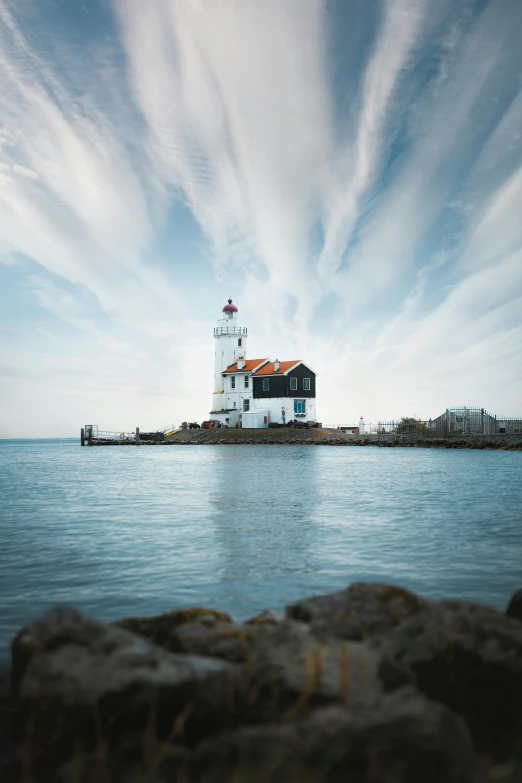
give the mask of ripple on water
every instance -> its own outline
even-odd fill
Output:
[[[241,619],[268,607],[277,608],[306,595],[339,589],[356,580],[391,581],[433,597],[464,597],[504,607],[510,594],[522,585],[522,452],[274,446],[81,448],[74,442],[0,441],[0,489],[3,500],[0,522],[2,611],[0,623],[0,655],[6,657],[8,641],[20,625],[55,603],[68,602],[108,619],[134,614],[151,614],[188,604],[216,606]]]

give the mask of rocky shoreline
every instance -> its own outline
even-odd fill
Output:
[[[341,592],[300,601],[279,612],[268,611],[239,624],[224,612],[203,608],[176,610],[156,617],[128,618],[109,625],[67,606],[52,609],[22,629],[13,641],[11,670],[0,678],[1,779],[6,783],[246,783],[482,783],[519,783],[522,779],[522,590],[513,596],[505,613],[467,601],[432,601],[398,587],[376,584],[354,584]]]
[[[400,447],[495,450],[522,450],[522,436],[514,435],[486,436],[451,436],[447,438],[426,437],[424,433],[403,434],[395,436],[391,434],[384,435],[360,436],[346,435],[340,431],[317,428],[305,429],[277,428],[279,429],[248,429],[182,430],[163,439],[159,437],[154,440],[140,439],[140,445],[264,445],[298,445],[349,447]],[[122,446],[136,446],[136,441],[96,441],[92,445],[101,446],[115,445]]]

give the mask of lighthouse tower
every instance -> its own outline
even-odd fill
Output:
[[[214,329],[215,349],[215,365],[213,402],[211,414],[212,418],[219,419],[225,421],[229,414],[226,407],[224,379],[222,373],[231,365],[242,359],[247,359],[247,345],[248,329],[239,324],[238,309],[233,303],[231,298],[225,305]]]

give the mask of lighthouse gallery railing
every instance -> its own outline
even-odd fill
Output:
[[[247,335],[248,331],[246,327],[214,327],[214,335],[226,334],[230,334]]]

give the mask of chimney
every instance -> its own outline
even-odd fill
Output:
[[[239,358],[237,361],[237,366],[238,370],[240,370],[244,369],[245,365],[245,362],[243,358]]]
[[[276,372],[279,371],[280,367],[280,364],[278,359],[276,359],[274,363],[274,369]]]

